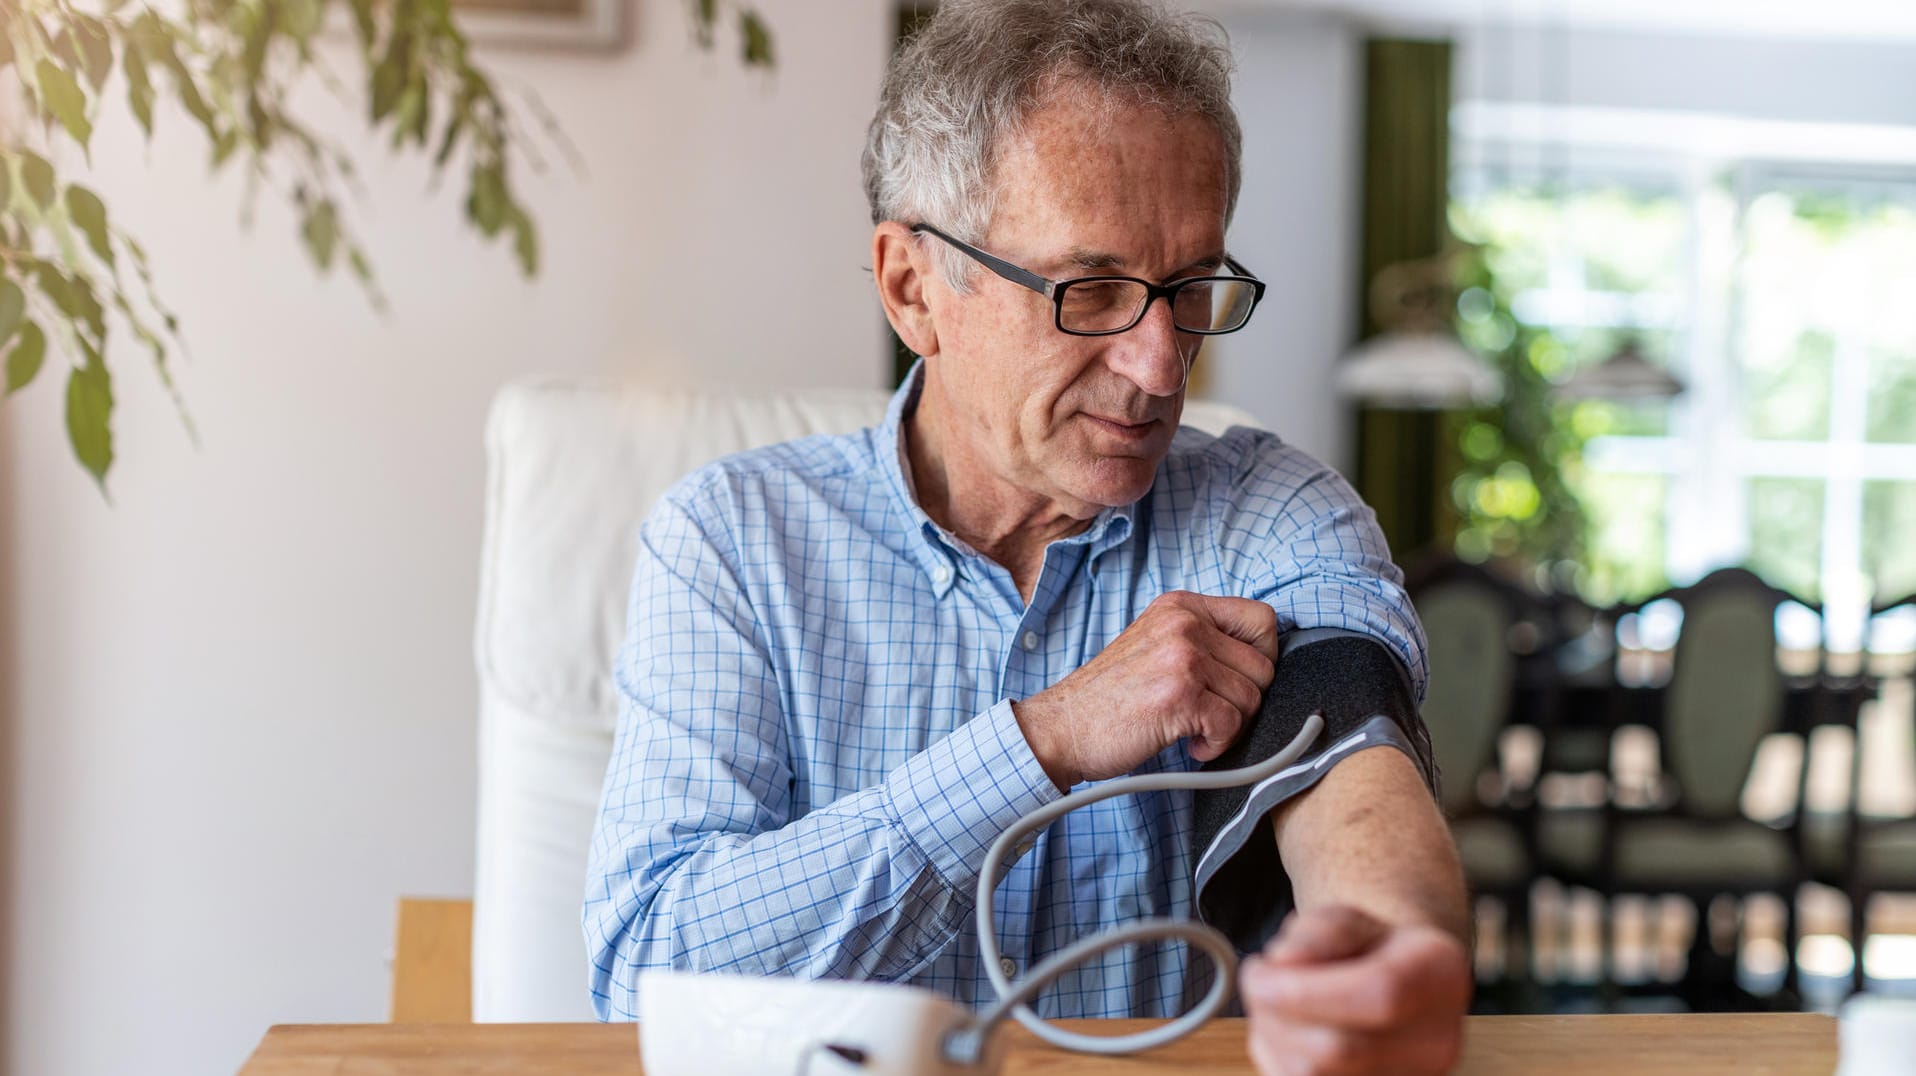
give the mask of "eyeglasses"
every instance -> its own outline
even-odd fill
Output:
[[[1160,285],[1127,276],[1089,276],[1053,281],[969,245],[926,223],[913,224],[912,231],[930,234],[957,249],[1007,280],[1052,299],[1056,328],[1070,335],[1099,336],[1125,332],[1141,322],[1151,302],[1162,296],[1167,300],[1175,327],[1182,332],[1203,335],[1232,333],[1246,325],[1266,286],[1232,258],[1225,257],[1225,265],[1238,275],[1190,277]]]

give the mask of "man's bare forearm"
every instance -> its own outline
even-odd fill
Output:
[[[1351,905],[1391,924],[1423,923],[1437,926],[1468,943],[1470,923],[1467,895],[1455,847],[1441,815],[1411,761],[1398,750],[1372,747],[1342,760],[1309,791],[1272,812],[1281,860],[1292,881],[1298,908]]]

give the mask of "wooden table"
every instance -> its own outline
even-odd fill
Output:
[[[1695,1076],[1718,1073],[1831,1075],[1836,1063],[1836,1024],[1832,1017],[1810,1014],[1724,1015],[1491,1016],[1469,1017],[1465,1057],[1456,1071],[1461,1074],[1609,1074]],[[392,1024],[388,1025],[278,1026],[270,1029],[241,1072],[241,1076],[497,1076],[532,1072],[589,1076],[640,1076],[635,1025]],[[1008,1027],[1005,1075],[1084,1076],[1099,1073],[1145,1076],[1197,1073],[1250,1074],[1242,1021],[1220,1019],[1174,1045],[1144,1055],[1115,1059],[1074,1055],[1043,1046],[1020,1027]],[[1148,1021],[1064,1021],[1102,1034],[1135,1029]]]

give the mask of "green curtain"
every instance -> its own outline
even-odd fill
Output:
[[[1366,47],[1359,338],[1377,333],[1368,304],[1370,282],[1385,265],[1438,254],[1447,238],[1449,117],[1451,98],[1452,47],[1449,42],[1372,38]],[[1396,559],[1402,564],[1435,547],[1449,548],[1457,524],[1447,489],[1460,463],[1444,414],[1360,408],[1357,425],[1356,486],[1375,511]]]

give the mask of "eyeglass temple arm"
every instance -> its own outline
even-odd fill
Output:
[[[1055,287],[1052,282],[1036,274],[994,256],[953,237],[931,225],[921,222],[911,226],[911,231],[928,233],[951,245],[976,260],[1001,277],[1050,298]]]

